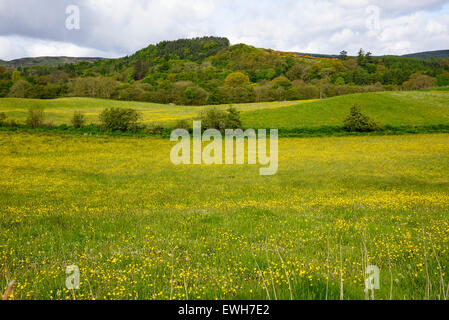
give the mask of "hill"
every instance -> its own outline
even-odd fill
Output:
[[[409,126],[438,125],[442,124],[449,125],[449,93],[417,92],[382,92],[380,93],[366,93],[343,96],[286,107],[268,110],[260,110],[243,113],[243,121],[246,127],[257,128],[282,128],[286,129],[303,128],[316,128],[326,126],[343,126],[343,120],[348,114],[351,106],[357,104],[362,107],[362,111],[384,125],[401,126]]]
[[[403,57],[416,58],[420,59],[437,58],[437,59],[444,58],[449,58],[449,50],[441,50],[437,51],[431,51],[418,53],[403,55]]]
[[[87,118],[88,122],[97,123],[99,115],[103,109],[114,107],[119,108],[132,108],[141,112],[145,123],[171,124],[177,120],[194,118],[204,109],[212,106],[174,106],[166,104],[161,104],[141,102],[123,101],[89,98],[61,98],[52,100],[30,99],[2,98],[0,101],[0,112],[4,112],[10,120],[12,119],[20,122],[24,122],[27,116],[27,112],[29,108],[40,108],[45,110],[46,114],[46,120],[56,125],[63,124],[69,124],[75,110],[83,112]],[[309,101],[284,101],[282,102],[252,103],[234,105],[238,110],[245,112],[263,109],[277,108],[295,105],[302,103],[306,103]],[[216,106],[225,110],[229,105]]]
[[[36,66],[47,66],[56,67],[61,65],[70,64],[75,64],[81,62],[93,62],[101,60],[104,60],[104,58],[94,57],[66,57],[60,56],[62,57],[44,57],[24,58],[7,61],[0,60],[0,66],[15,69],[19,67]]]
[[[384,125],[399,126],[449,125],[449,92],[420,92],[389,92],[356,94],[320,100],[261,103],[251,103],[234,105],[242,114],[244,128],[271,128],[286,129],[309,128],[320,128],[328,126],[342,126],[343,120],[348,114],[351,106],[358,103],[364,112]],[[213,106],[177,106],[149,103],[86,98],[66,98],[50,100],[16,99],[0,99],[0,112],[5,112],[9,119],[14,119],[20,122],[25,121],[28,108],[40,108],[45,109],[47,120],[55,124],[69,124],[75,110],[84,112],[90,123],[97,123],[99,115],[103,109],[113,107],[134,108],[143,114],[143,122],[148,123],[156,123],[166,126],[171,126],[177,120],[185,119],[194,120],[202,110]],[[227,108],[229,105],[222,105],[217,108]]]
[[[319,57],[260,48],[242,44],[230,45],[229,39],[218,37],[204,37],[161,42],[147,47],[132,55],[116,59],[93,59],[91,63],[85,61],[77,62],[71,58],[37,58],[28,62],[36,65],[25,66],[15,71],[0,66],[0,97],[50,99],[71,96],[182,105],[208,105],[303,100],[374,91],[415,90],[449,85],[449,59],[426,60],[402,57],[374,57],[362,50],[358,57],[330,58],[334,56]],[[53,63],[59,66],[44,66]]]

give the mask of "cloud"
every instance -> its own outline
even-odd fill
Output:
[[[447,49],[449,21],[448,0],[372,0],[244,0],[126,0],[0,0],[0,41],[4,46],[0,47],[0,59],[37,55],[71,55],[75,53],[110,57],[132,53],[150,44],[165,40],[207,35],[226,36],[234,43],[243,42],[254,46],[304,52],[337,53],[344,49],[354,54],[362,47],[376,54],[398,54],[428,50]],[[65,10],[69,4],[79,5],[81,14],[81,30],[68,30],[65,26],[66,15]]]

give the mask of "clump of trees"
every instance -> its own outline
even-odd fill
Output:
[[[0,97],[31,98],[49,99],[66,96],[88,97],[182,105],[211,105],[255,102],[314,99],[353,93],[403,89],[412,90],[449,85],[449,59],[420,59],[401,57],[374,57],[371,53],[360,50],[357,56],[353,57],[343,50],[338,58],[321,58],[304,56],[292,53],[261,49],[243,44],[230,46],[228,38],[204,37],[162,42],[156,45],[151,45],[130,56],[117,59],[107,59],[94,62],[82,62],[55,67],[43,66],[30,66],[20,67],[15,70],[0,67]]]
[[[354,105],[351,109],[348,117],[344,121],[345,129],[350,132],[371,132],[380,130],[381,126],[374,120],[368,116],[362,113],[360,106]]]
[[[437,84],[437,79],[420,73],[416,73],[412,75],[411,74],[410,80],[406,81],[403,85],[404,89],[409,90],[417,90],[424,89],[433,88],[437,87],[438,83]]]
[[[109,108],[104,110],[100,115],[100,119],[102,127],[106,130],[111,131],[120,131],[124,132],[129,131],[136,132],[141,115],[140,113],[133,109],[127,108]]]
[[[242,128],[242,123],[240,117],[240,112],[234,107],[230,106],[227,110],[222,110],[215,107],[209,108],[201,112],[199,116],[202,122],[202,128],[205,130],[211,129],[215,129],[219,130],[223,132],[227,129],[238,129]]]

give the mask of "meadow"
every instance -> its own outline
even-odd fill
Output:
[[[344,118],[348,115],[350,107],[355,104],[360,105],[364,113],[384,125],[396,126],[414,126],[449,125],[449,92],[403,91],[405,92],[386,92],[355,94],[320,100],[291,101],[239,104],[234,105],[242,114],[242,120],[244,128],[273,128],[284,129],[307,128],[319,128],[325,126],[342,126]],[[172,126],[178,120],[192,120],[198,117],[200,111],[214,106],[178,106],[139,102],[132,102],[96,99],[90,98],[64,98],[52,100],[40,100],[5,98],[0,100],[0,112],[5,112],[8,118],[21,122],[26,120],[28,108],[41,108],[46,111],[47,121],[56,125],[63,124],[69,124],[75,110],[83,112],[87,119],[88,123],[98,123],[99,114],[106,108],[115,107],[132,108],[142,113],[144,123],[154,123],[166,126]],[[223,109],[229,105],[221,105],[215,107]]]
[[[9,119],[13,119],[22,123],[26,120],[28,109],[33,108],[45,110],[47,117],[47,121],[51,122],[56,125],[63,124],[69,124],[75,110],[80,111],[84,113],[88,123],[98,123],[99,116],[102,111],[107,108],[131,108],[139,111],[142,115],[142,122],[163,124],[172,123],[178,120],[191,119],[197,116],[203,109],[213,107],[211,106],[180,106],[142,102],[109,100],[105,99],[85,98],[73,97],[75,98],[62,98],[50,100],[6,98],[0,98],[0,112],[5,112]],[[309,101],[284,101],[282,102],[250,103],[234,105],[239,111],[246,112],[263,109],[277,108],[311,102]],[[228,108],[227,104],[215,107],[223,109]]]
[[[449,134],[371,137],[280,139],[279,172],[274,177],[259,176],[259,166],[174,166],[168,159],[173,142],[157,138],[93,137],[49,134],[0,132],[0,289],[12,279],[17,280],[14,299],[329,299],[447,299],[449,295],[449,177]],[[365,294],[365,271],[368,264],[380,267],[380,290]],[[70,291],[65,288],[65,268],[70,265],[78,265],[81,272],[81,290]],[[432,112],[445,106],[436,106]]]

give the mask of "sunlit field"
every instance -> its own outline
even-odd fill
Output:
[[[51,100],[4,98],[0,99],[0,112],[4,112],[11,119],[21,122],[26,121],[28,109],[33,108],[43,109],[46,113],[47,117],[47,121],[56,125],[63,124],[69,124],[70,120],[73,116],[74,111],[82,111],[85,115],[88,123],[98,123],[100,114],[104,109],[113,107],[126,108],[132,108],[140,112],[144,123],[159,123],[161,124],[174,122],[178,120],[195,118],[203,109],[213,107],[211,106],[180,106],[142,102],[128,101],[118,101],[102,99],[88,98],[63,98]],[[311,101],[284,101],[280,102],[250,103],[234,105],[240,112],[246,112],[264,109],[269,109],[295,105],[309,102]],[[223,109],[228,108],[228,104],[215,107]]]
[[[383,125],[400,126],[449,125],[449,93],[443,91],[437,92],[410,91],[408,92],[386,92],[357,94],[342,96],[320,100],[288,101],[241,104],[234,105],[242,114],[243,126],[247,128],[281,128],[285,129],[300,128],[316,128],[324,126],[342,126],[344,118],[348,115],[350,107],[355,104],[359,105],[365,113]],[[179,106],[139,102],[118,101],[87,98],[64,98],[52,100],[43,100],[4,98],[0,100],[0,112],[4,112],[9,120],[14,120],[24,124],[30,108],[42,108],[46,114],[46,121],[55,125],[70,124],[74,111],[80,111],[84,113],[88,123],[99,123],[99,115],[104,109],[113,107],[132,108],[142,113],[142,120],[144,124],[154,123],[169,126],[183,119],[191,120],[197,118],[201,111],[214,106]],[[221,105],[216,108],[226,109],[230,105]]]
[[[172,144],[169,140],[150,138],[102,138],[2,132],[0,136],[0,288],[4,288],[11,279],[17,280],[14,299],[331,299],[447,299],[449,292],[449,138],[448,134],[372,137],[280,139],[279,172],[274,176],[259,176],[260,166],[173,166],[169,157]],[[380,289],[366,295],[364,273],[368,264],[380,267]],[[78,265],[81,272],[81,290],[65,290],[66,266]]]

